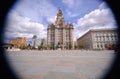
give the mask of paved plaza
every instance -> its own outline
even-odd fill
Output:
[[[111,65],[112,61],[113,61],[115,56],[114,51],[106,50],[101,51],[85,50],[44,50],[40,51],[36,50],[19,50],[17,51],[8,51],[6,52],[6,56],[8,59],[9,63],[14,70],[21,78],[22,79],[98,79],[102,77],[108,70]]]

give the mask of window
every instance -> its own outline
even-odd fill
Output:
[[[96,46],[99,48],[99,45]]]

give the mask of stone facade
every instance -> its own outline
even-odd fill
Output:
[[[60,48],[63,49],[74,49],[74,38],[73,34],[74,36],[74,31],[73,24],[71,23],[65,24],[64,17],[61,9],[60,8],[57,14],[57,17],[55,23],[56,24],[49,24],[47,30],[47,45],[49,45],[54,49]]]
[[[28,45],[26,43],[26,38],[24,37],[17,37],[17,38],[9,41],[9,43],[14,45],[15,48],[19,48],[23,46],[24,46]]]
[[[87,49],[106,49],[106,45],[115,44],[116,44],[116,43],[118,39],[117,34],[117,30],[115,29],[95,29],[97,30],[93,29],[95,30],[90,30],[85,34],[79,38],[78,37],[77,42],[78,46],[82,45]]]

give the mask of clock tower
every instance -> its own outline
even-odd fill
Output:
[[[64,18],[63,14],[61,9],[60,8],[57,14],[57,17],[55,23],[55,25],[59,27],[63,27],[65,25]]]

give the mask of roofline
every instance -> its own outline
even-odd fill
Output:
[[[90,31],[117,31],[117,28],[103,28],[101,29],[90,29]]]
[[[76,40],[78,40],[86,35],[91,32],[95,32],[102,31],[117,31],[117,28],[106,28],[104,29],[91,29],[85,33]]]

